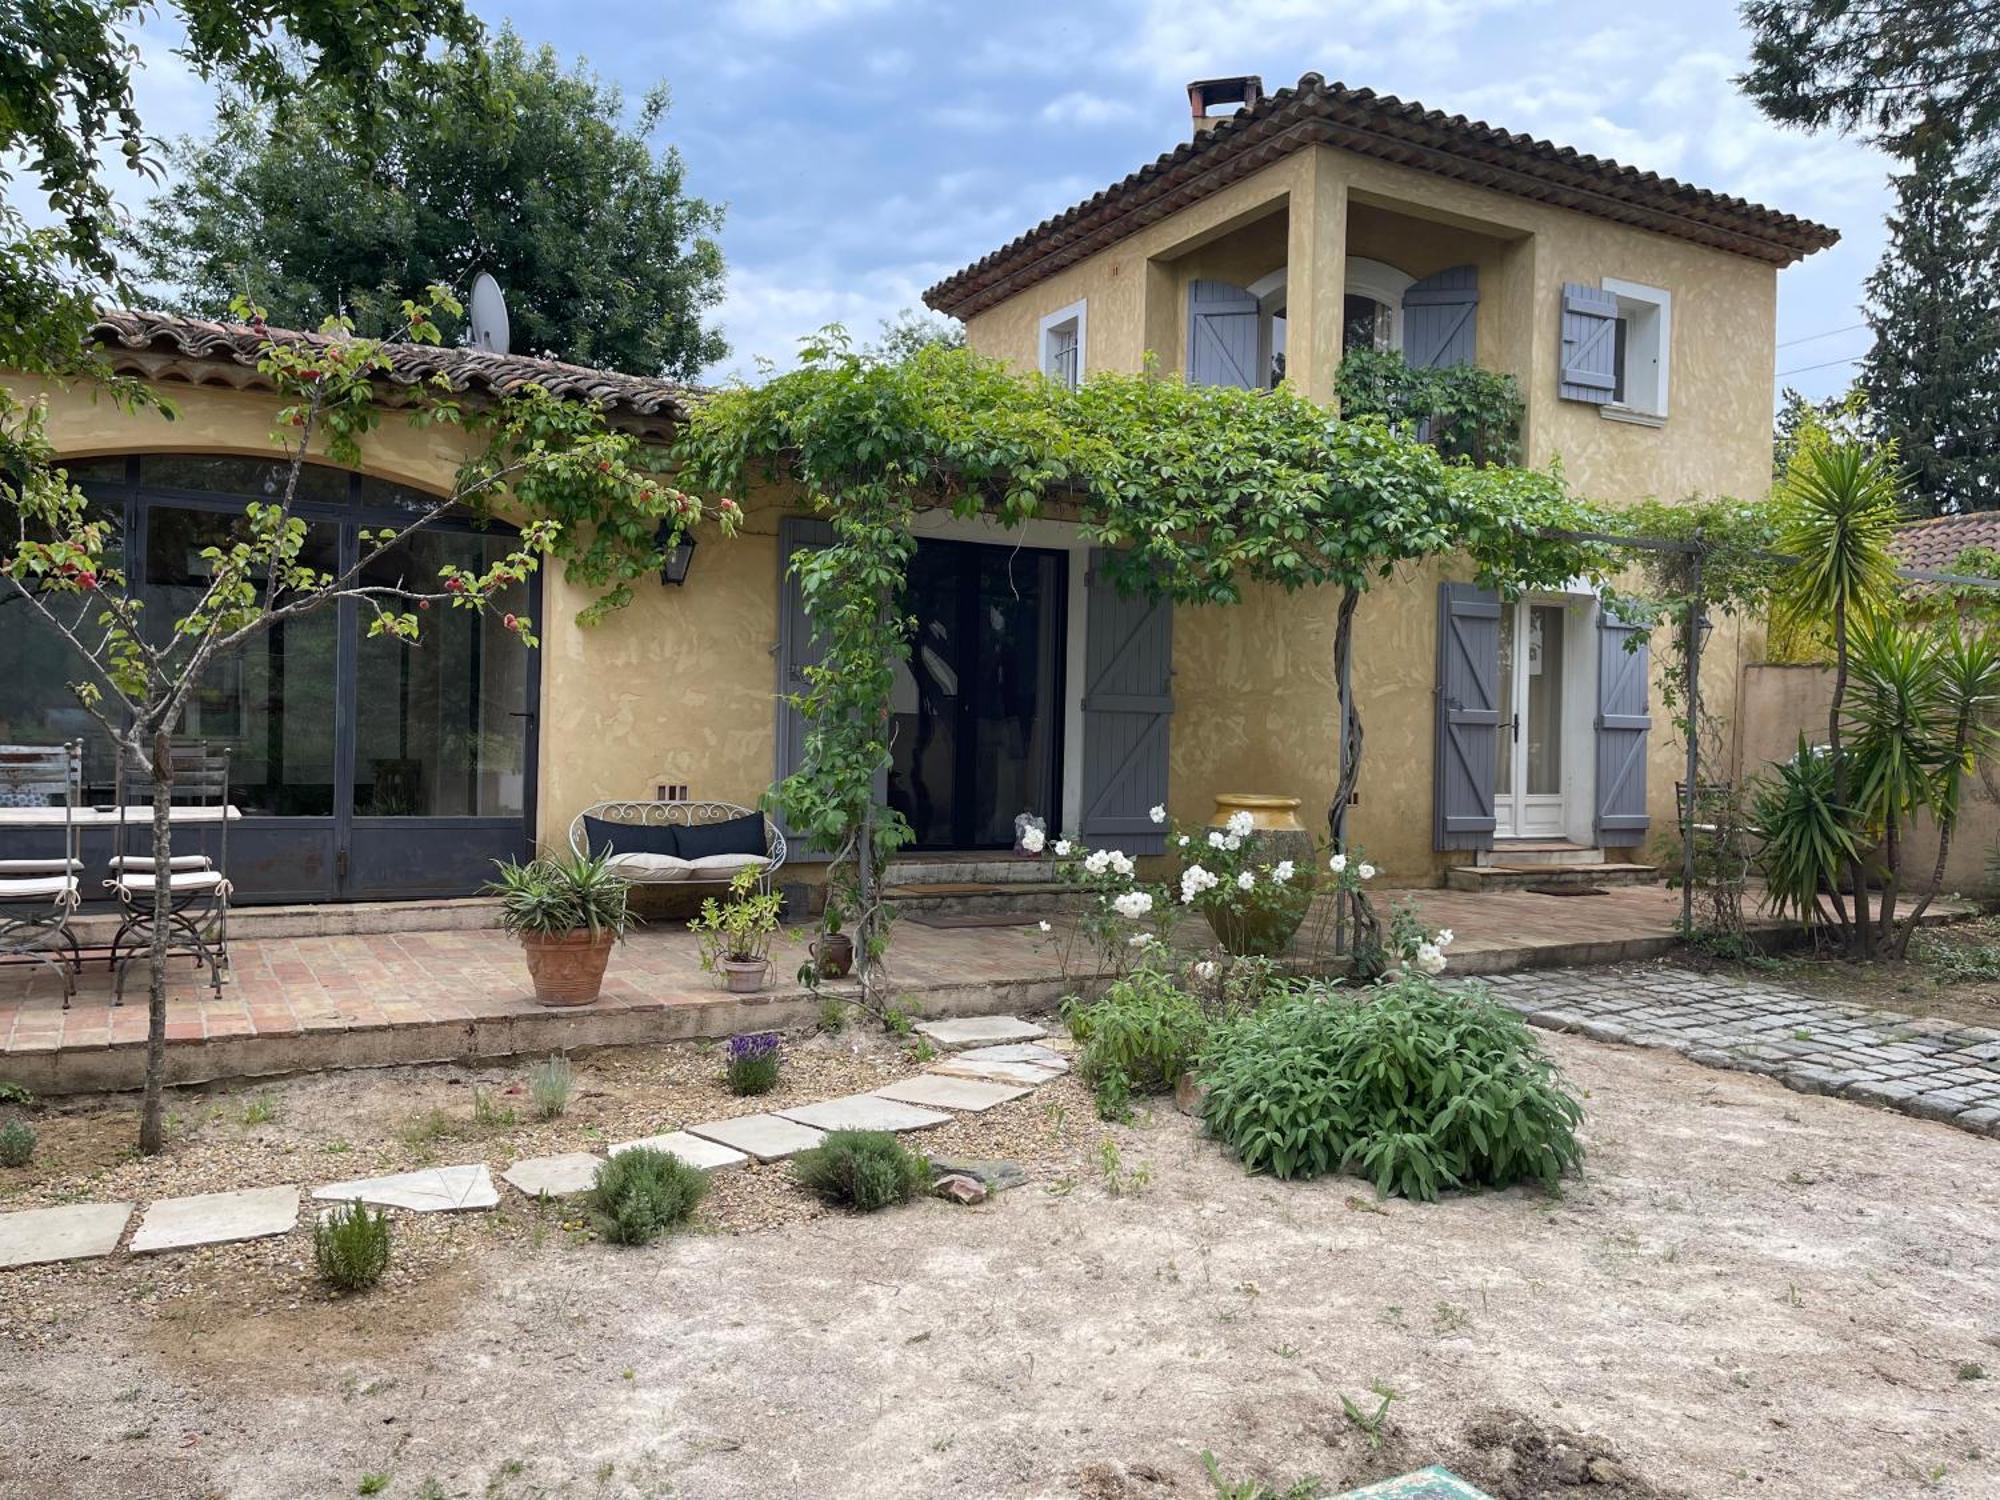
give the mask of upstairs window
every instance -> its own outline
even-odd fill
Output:
[[[1666,420],[1669,408],[1671,334],[1671,294],[1663,289],[1607,277],[1596,287],[1575,283],[1565,285],[1562,308],[1560,391],[1562,398],[1595,404],[1607,418],[1658,426]]]
[[[1085,301],[1079,301],[1041,318],[1039,368],[1043,374],[1071,389],[1077,388],[1083,378],[1087,328],[1087,310]]]

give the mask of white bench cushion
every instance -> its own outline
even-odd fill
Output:
[[[156,862],[152,856],[125,855],[114,857],[107,862],[112,870],[124,869],[141,872],[152,872]],[[172,871],[202,870],[212,868],[212,862],[208,856],[201,854],[170,855],[168,863]]]
[[[690,862],[672,855],[642,852],[614,854],[607,860],[606,867],[609,873],[626,880],[641,883],[657,883],[679,881],[688,878],[693,868]]]
[[[226,884],[222,873],[211,869],[170,871],[167,884],[171,893],[183,893],[214,890]],[[127,871],[110,883],[124,892],[151,894],[156,888],[156,875],[152,872]]]
[[[690,862],[691,874],[689,878],[697,880],[710,880],[728,878],[747,868],[762,870],[770,866],[770,860],[765,856],[742,853],[706,855]]]
[[[49,902],[60,905],[77,905],[78,881],[74,875],[53,874],[48,876],[0,878],[0,901],[15,902]]]

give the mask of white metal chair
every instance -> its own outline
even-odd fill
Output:
[[[201,852],[168,856],[166,878],[170,904],[167,916],[169,953],[184,953],[209,969],[211,987],[218,999],[229,964],[227,922],[231,885],[226,876],[228,835],[229,749],[212,750],[203,744],[172,746],[172,796],[177,803],[221,808],[217,856],[213,859]],[[124,850],[125,820],[121,815],[108,885],[121,905],[123,918],[111,941],[109,962],[115,974],[113,1004],[121,1004],[127,965],[150,952],[155,928],[155,903],[159,879],[158,860],[152,855],[127,855]],[[122,813],[129,809],[124,758],[121,754],[117,774],[117,800]]]
[[[81,796],[81,743],[65,743],[55,746],[0,746],[0,800],[10,806],[64,807],[62,855],[0,860],[0,957],[24,958],[54,968],[62,979],[65,1009],[73,996],[75,974],[80,971],[81,953],[69,921],[80,903],[79,882],[82,868],[75,815]]]

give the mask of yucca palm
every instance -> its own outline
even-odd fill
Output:
[[[1996,738],[1994,716],[2000,709],[2000,637],[1955,619],[1931,634],[1929,648],[1934,654],[1942,711],[1949,723],[1947,750],[1931,806],[1938,826],[1938,851],[1926,888],[1896,938],[1895,957],[1903,958],[1917,923],[1942,886],[1951,843],[1959,816],[1964,777],[1993,746]]]
[[[1852,685],[1847,724],[1848,799],[1862,827],[1879,836],[1887,865],[1878,929],[1885,944],[1891,938],[1901,879],[1901,843],[1908,822],[1919,810],[1936,810],[1952,748],[1952,715],[1945,695],[1938,641],[1931,632],[1912,630],[1878,618],[1854,633],[1851,644]],[[1857,898],[1857,923],[1868,922],[1867,907]]]
[[[1876,446],[1831,435],[1823,427],[1804,430],[1774,497],[1778,515],[1778,549],[1793,560],[1780,571],[1773,590],[1774,614],[1781,625],[1794,631],[1829,630],[1834,647],[1835,674],[1828,733],[1833,802],[1844,807],[1849,799],[1842,741],[1842,722],[1849,676],[1849,629],[1885,614],[1895,598],[1896,570],[1888,545],[1899,518],[1903,483],[1893,443]],[[1856,908],[1850,944],[1865,953],[1871,945],[1864,877],[1858,854],[1849,868]]]
[[[1760,864],[1766,880],[1766,907],[1781,916],[1791,912],[1808,928],[1829,920],[1823,897],[1830,897],[1833,915],[1844,929],[1849,923],[1837,889],[1842,872],[1858,857],[1857,818],[1834,794],[1832,757],[1824,750],[1810,746],[1801,732],[1795,757],[1772,766],[1770,773],[1753,783]]]

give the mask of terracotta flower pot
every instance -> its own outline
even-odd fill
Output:
[[[854,949],[852,935],[842,932],[821,935],[810,944],[819,977],[826,979],[844,978],[851,974],[854,964]]]
[[[753,993],[764,989],[768,978],[769,958],[742,960],[724,958],[719,963],[724,974],[726,990],[737,993]]]
[[[584,929],[559,935],[521,934],[521,940],[537,1003],[553,1007],[583,1006],[598,998],[608,959],[617,936],[608,930],[595,933]]]

